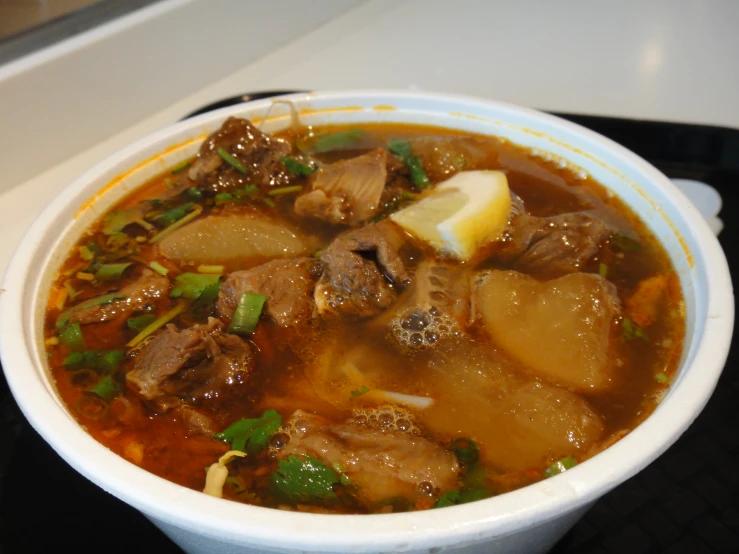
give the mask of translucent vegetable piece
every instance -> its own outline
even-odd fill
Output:
[[[301,238],[284,226],[266,217],[255,214],[246,215],[216,215],[205,217],[182,227],[171,233],[159,243],[160,252],[167,257],[181,263],[206,264],[253,264],[272,258],[286,258],[306,254],[309,250]]]
[[[605,390],[611,385],[610,336],[618,305],[615,287],[597,274],[571,274],[546,282],[540,282],[529,276],[513,271],[489,271],[477,280],[475,294],[476,305],[485,327],[496,344],[521,363],[534,375],[575,390]]]

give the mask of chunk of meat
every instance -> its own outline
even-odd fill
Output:
[[[549,462],[571,454],[581,459],[601,437],[604,429],[603,420],[583,398],[564,389],[537,381],[517,370],[521,367],[501,352],[462,336],[453,340],[448,340],[427,352],[430,359],[423,377],[432,394],[442,395],[447,404],[465,407],[450,412],[443,404],[434,404],[424,412],[424,423],[428,430],[436,434],[456,436],[468,436],[478,442],[483,459],[497,470],[504,473],[524,471],[532,467],[541,467]],[[458,356],[462,349],[466,356]]]
[[[241,188],[248,184],[254,184],[264,187],[289,185],[293,177],[281,162],[281,158],[290,154],[292,148],[287,141],[267,135],[259,130],[246,119],[231,117],[225,121],[221,127],[207,138],[201,146],[198,159],[194,162],[188,174],[193,181],[214,192],[226,192]],[[220,147],[241,162],[246,171],[242,173],[221,158],[218,153]]]
[[[659,274],[647,278],[640,281],[632,294],[625,302],[625,307],[626,311],[633,321],[640,327],[647,327],[653,324],[657,319],[660,305],[666,293],[668,284],[666,275]]]
[[[275,260],[249,270],[239,271],[230,274],[221,286],[217,302],[218,312],[224,321],[229,322],[232,318],[239,301],[245,292],[253,292],[267,296],[264,311],[266,317],[283,327],[304,324],[310,320],[315,310],[313,298],[313,289],[320,272],[319,261],[308,257],[289,260]]]
[[[529,276],[518,272],[493,270],[480,275],[476,281],[474,294],[476,307],[484,325],[494,342],[511,356],[526,366],[527,370],[537,376],[576,390],[605,390],[611,385],[611,330],[619,305],[615,287],[599,275],[578,273],[568,275],[546,282],[540,282]]]
[[[264,215],[256,213],[235,213],[237,214],[211,215],[192,222],[174,231],[159,242],[159,253],[182,264],[223,264],[234,266],[255,265],[276,257],[285,258],[307,254],[308,248],[302,238],[282,224]]]
[[[542,218],[521,213],[514,215],[503,237],[494,253],[495,259],[517,270],[542,276],[551,277],[580,271],[583,265],[597,253],[600,245],[616,232],[615,228],[601,219],[587,213],[577,212]]]
[[[285,459],[289,456],[310,456],[320,460],[330,467],[340,468],[357,487],[358,499],[370,508],[389,498],[402,497],[412,502],[428,496],[423,490],[429,483],[432,490],[447,491],[458,487],[459,464],[453,454],[430,440],[407,432],[359,423],[355,420],[336,425],[316,416],[298,410],[290,419],[285,428],[290,430],[290,442],[278,452],[278,458]]]
[[[412,285],[402,293],[395,306],[379,319],[378,323],[389,326],[390,332],[402,346],[412,348],[421,348],[433,345],[441,338],[458,332],[466,327],[469,321],[471,296],[470,289],[470,271],[463,267],[424,261],[419,264],[415,271]]]
[[[136,356],[133,369],[126,376],[127,382],[146,400],[150,401],[161,411],[167,411],[179,405],[178,400],[193,403],[220,396],[230,387],[244,383],[253,367],[253,355],[248,343],[237,336],[223,332],[223,323],[216,318],[209,318],[207,324],[201,324],[181,330],[170,324],[142,347]]]
[[[94,304],[87,307],[73,308],[68,321],[85,324],[105,322],[121,316],[126,317],[134,312],[142,310],[158,300],[167,297],[170,289],[170,281],[165,277],[146,270],[138,280],[114,293],[109,293],[103,296],[85,301],[79,305]],[[105,298],[109,298],[111,300],[100,302]]]
[[[323,166],[313,174],[312,191],[297,198],[295,204],[295,210],[298,215],[313,217],[334,223],[344,223],[351,224],[367,220],[378,212],[382,193],[387,179],[387,152],[381,147],[362,155]]]
[[[402,243],[402,236],[389,220],[349,231],[336,238],[323,253],[320,259],[324,266],[324,271],[315,289],[314,297],[317,308],[321,314],[334,312],[359,317],[368,317],[378,314],[392,304],[398,294],[388,281],[397,286],[404,286],[409,280],[403,263],[397,253]],[[360,253],[375,254],[378,263],[363,257]],[[381,267],[388,279],[380,272]]]

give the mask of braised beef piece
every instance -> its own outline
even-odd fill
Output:
[[[298,325],[309,321],[315,310],[313,295],[314,285],[320,274],[320,263],[314,258],[298,258],[289,260],[274,260],[251,269],[231,273],[220,288],[217,304],[218,313],[224,321],[229,322],[232,318],[239,301],[245,292],[254,292],[267,296],[263,312],[266,318],[283,327]]]
[[[381,196],[387,179],[387,151],[381,147],[364,154],[323,166],[313,174],[311,191],[298,197],[295,202],[295,211],[298,215],[317,218],[336,224],[341,223],[352,224],[367,220],[375,215],[379,209]]]
[[[292,148],[287,141],[264,134],[246,119],[231,117],[225,121],[221,128],[209,136],[203,143],[200,149],[198,158],[191,167],[188,174],[191,180],[215,193],[232,191],[250,184],[265,187],[273,186],[277,187],[289,185],[294,176],[288,172],[280,158],[290,154]],[[217,151],[221,148],[238,160],[245,167],[246,172],[242,173],[221,158]]]
[[[400,232],[388,220],[349,231],[337,237],[321,255],[324,271],[315,289],[314,299],[320,313],[337,313],[359,317],[368,317],[376,315],[391,305],[397,296],[397,292],[393,286],[402,287],[409,283],[409,278],[398,252],[403,240]],[[376,262],[366,257],[374,254]]]
[[[143,310],[149,305],[159,299],[167,297],[170,287],[168,278],[146,270],[138,280],[114,293],[109,293],[105,296],[113,294],[109,301],[104,301],[98,304],[85,308],[74,309],[68,321],[84,324],[96,323],[108,321],[120,316],[127,316],[137,311]]]
[[[222,321],[209,317],[207,324],[200,324],[181,330],[171,324],[161,331],[141,349],[135,357],[133,369],[126,376],[128,384],[133,388],[158,411],[166,412],[176,407],[182,402],[196,404],[204,400],[221,396],[227,388],[244,383],[252,368],[254,361],[250,346],[238,336],[224,332]]]
[[[598,251],[600,245],[616,232],[615,228],[599,218],[584,212],[562,214],[545,218],[532,216],[522,213],[513,216],[498,249],[494,252],[495,259],[517,270],[545,277],[553,277],[579,271]]]
[[[400,429],[411,427],[412,423],[409,416],[398,409],[369,410],[342,424],[332,424],[318,416],[301,411],[295,412],[285,425],[289,439],[286,445],[277,452],[278,459],[285,459],[291,456],[310,456],[320,460],[330,467],[341,468],[351,482],[356,485],[357,499],[371,509],[380,503],[392,498],[403,498],[412,502],[459,487],[459,465],[454,454],[430,440]]]

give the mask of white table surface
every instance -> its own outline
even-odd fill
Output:
[[[739,128],[739,0],[576,0],[555,2],[547,0],[496,1],[474,0],[371,0],[353,4],[310,32],[294,30],[293,39],[198,89],[189,88],[182,96],[149,108],[149,113],[113,130],[104,138],[88,136],[90,143],[53,166],[42,166],[36,176],[0,187],[0,275],[4,272],[11,255],[26,228],[60,189],[85,169],[130,142],[171,123],[204,104],[243,92],[273,89],[411,88],[469,94],[547,110],[720,125]],[[139,92],[165,85],[148,72],[132,85]],[[174,12],[209,0],[171,0]],[[49,72],[69,54],[57,51],[49,53]],[[0,125],[0,139],[10,140],[15,129]],[[65,129],[52,128],[44,130],[63,141]],[[281,17],[291,18],[283,3]],[[0,86],[0,105],[5,100]],[[82,137],[85,123],[80,121]]]

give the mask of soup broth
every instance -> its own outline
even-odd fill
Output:
[[[59,271],[50,294],[45,331],[49,364],[60,395],[80,424],[99,442],[138,466],[181,485],[236,501],[281,509],[337,513],[376,513],[444,507],[497,495],[571,469],[628,433],[653,410],[675,371],[682,348],[684,312],[679,282],[666,254],[653,235],[619,199],[581,172],[495,137],[471,135],[432,127],[388,124],[290,129],[268,136],[245,120],[231,118],[203,144],[197,157],[149,181],[93,225],[78,242]]]

